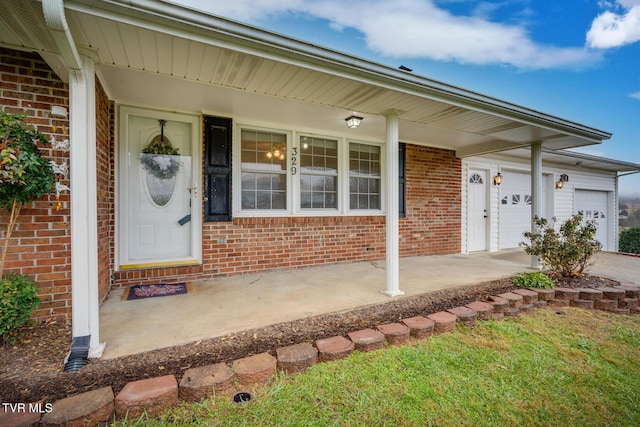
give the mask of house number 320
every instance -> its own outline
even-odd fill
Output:
[[[298,151],[297,147],[293,147],[292,149],[291,160],[291,165],[290,169],[291,175],[296,175],[297,171],[297,157]]]

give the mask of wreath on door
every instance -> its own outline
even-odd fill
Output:
[[[145,170],[151,175],[162,180],[169,180],[176,176],[179,170],[181,162],[179,155],[179,149],[173,147],[168,139],[164,135],[164,125],[166,121],[160,119],[161,130],[161,134],[155,137],[142,151],[140,156],[140,160]]]

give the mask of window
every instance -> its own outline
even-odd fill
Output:
[[[472,174],[469,180],[469,183],[474,184],[483,184],[483,180],[481,176],[479,174],[475,173],[473,174]]]
[[[301,136],[299,149],[300,155],[300,208],[305,209],[337,209],[338,205],[338,142],[335,140],[313,137]]]
[[[265,131],[259,131],[244,129],[241,132],[241,206],[243,210],[287,210],[287,134]]]
[[[349,150],[349,177],[350,209],[355,210],[380,209],[381,205],[380,195],[381,181],[380,152],[380,147],[376,146],[357,143],[350,143]]]

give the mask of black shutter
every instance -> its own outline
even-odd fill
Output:
[[[231,119],[212,117],[205,117],[205,144],[204,177],[205,186],[204,193],[204,221],[231,221],[231,211],[231,150],[232,146],[231,131]]]
[[[406,143],[399,143],[399,217],[402,218],[406,217]]]

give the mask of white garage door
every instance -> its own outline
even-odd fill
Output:
[[[602,250],[609,250],[608,245],[608,229],[609,213],[607,199],[608,201],[608,193],[604,191],[586,190],[581,190],[575,189],[575,213],[582,215],[585,220],[594,220],[597,226],[596,239],[602,243]]]
[[[531,187],[531,178],[529,173],[511,171],[502,171],[503,178],[500,190],[500,249],[514,248],[519,247],[519,243],[525,241],[523,233],[531,230],[531,206],[532,202]],[[543,216],[546,216],[547,208],[547,177],[543,175],[542,186],[542,192],[541,211]]]

